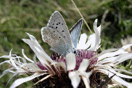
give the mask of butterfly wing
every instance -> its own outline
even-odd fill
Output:
[[[61,14],[57,11],[55,11],[51,16],[47,25],[47,27],[49,27],[53,29],[58,31],[58,34],[59,32],[61,36],[62,35],[63,39],[64,37],[66,41],[69,46],[72,46],[72,43],[71,38],[69,33],[68,28]]]
[[[65,37],[64,39],[63,37],[58,31],[48,27],[43,27],[41,30],[42,37],[43,41],[47,43],[51,46],[51,50],[52,50],[60,54],[65,55],[68,53],[69,53],[69,48],[67,44],[66,43]]]
[[[48,43],[50,45],[52,50],[58,53],[65,55],[70,52],[72,51],[73,52],[75,51],[74,46],[72,42],[70,34],[68,30],[68,28],[61,14],[57,11],[55,11],[51,16],[48,22],[47,27],[42,28],[41,30],[43,41]]]
[[[83,21],[82,17],[79,21],[78,19],[78,22],[71,28],[69,32],[70,32],[70,34],[73,44],[75,48],[77,47],[77,43],[79,38],[79,36],[81,32]]]

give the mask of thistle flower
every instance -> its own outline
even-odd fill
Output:
[[[72,52],[73,49],[69,50],[63,55],[57,52],[51,55],[51,57],[47,54],[46,53],[37,41],[35,37],[34,36],[27,33],[30,39],[23,39],[24,42],[28,44],[33,51],[34,51],[35,55],[32,60],[27,57],[24,53],[24,51],[22,48],[22,53],[23,57],[17,56],[16,54],[12,54],[12,49],[9,54],[10,55],[4,55],[0,57],[1,58],[5,58],[9,59],[0,63],[0,65],[7,63],[11,65],[11,68],[8,69],[4,71],[0,78],[4,76],[4,75],[8,73],[12,73],[13,74],[9,81],[15,76],[18,75],[28,74],[28,77],[22,78],[20,78],[14,81],[14,82],[10,87],[10,88],[14,88],[28,81],[33,80],[34,83],[35,81],[34,87],[40,88],[45,87],[49,88],[50,87],[58,87],[69,88],[73,87],[75,88],[80,87],[80,88],[84,87],[89,88],[93,88],[97,87],[98,88],[102,88],[120,85],[127,86],[125,87],[131,88],[132,86],[129,82],[125,81],[124,78],[127,79],[132,79],[132,73],[126,70],[120,69],[117,65],[127,60],[131,59],[132,55],[132,53],[127,53],[129,52],[125,51],[128,47],[132,46],[132,44],[126,45],[119,49],[111,49],[105,50],[98,54],[97,51],[100,46],[99,45],[101,41],[100,36],[101,30],[101,26],[97,27],[97,19],[96,19],[93,25],[93,26],[95,33],[89,36],[88,40],[86,43],[87,35],[85,34],[81,34],[78,44],[74,44],[74,46],[77,45],[76,50],[77,54]],[[76,25],[74,27],[78,28],[81,26]],[[120,72],[127,73],[125,74],[121,74]],[[49,40],[44,40],[47,41],[49,44]],[[72,40],[74,43],[73,39],[72,37]],[[44,37],[43,34],[42,37]],[[62,47],[61,44],[60,47]],[[80,25],[80,20],[79,23]]]

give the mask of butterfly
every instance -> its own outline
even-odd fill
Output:
[[[41,33],[43,41],[49,44],[51,48],[52,51],[53,49],[53,51],[62,55],[66,55],[71,52],[75,52],[76,50],[77,43],[79,38],[79,36],[81,32],[83,20],[81,19],[72,27],[70,31],[68,31],[68,28],[64,20],[64,19],[61,14],[57,11],[55,11],[51,16],[46,27],[41,28]]]

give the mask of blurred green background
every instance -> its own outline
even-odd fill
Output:
[[[40,29],[46,25],[48,21],[51,14],[56,10],[60,11],[60,12],[63,16],[67,24],[69,29],[81,18],[79,14],[71,1],[72,0],[0,0],[0,56],[5,55],[7,55],[11,49],[13,49],[12,53],[14,53],[18,55],[21,55],[21,49],[25,49],[25,54],[30,58],[32,58],[34,54],[32,50],[28,47],[29,46],[20,39],[29,37],[26,35],[26,31],[27,32],[35,36],[44,49],[49,55],[52,53],[49,49],[50,47],[42,41],[41,36]],[[102,24],[102,32],[101,36],[102,40],[101,47],[102,50],[113,47],[119,48],[122,45],[120,40],[127,37],[132,35],[132,0],[74,0],[74,1],[82,14],[93,32],[93,23],[95,19],[98,19],[98,25]],[[0,88],[6,88],[5,86],[10,78],[11,74],[8,74],[0,79]],[[24,84],[17,88],[29,88],[33,86],[33,82],[28,82]],[[85,24],[83,24],[82,33],[87,33],[89,37],[90,33],[88,29]],[[5,65],[0,66],[0,75],[1,75],[3,71],[9,67],[6,63]],[[11,80],[11,81],[7,86],[7,88],[8,88],[17,77],[16,77]],[[4,59],[0,59],[0,62],[4,61]]]

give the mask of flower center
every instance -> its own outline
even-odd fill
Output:
[[[79,67],[83,59],[91,59],[94,55],[95,57],[96,53],[91,51],[82,50],[78,50],[78,55],[76,55],[76,66],[75,70],[77,70]],[[91,62],[90,66],[91,65],[98,63],[97,62],[98,58],[94,58]]]
[[[83,59],[89,59],[96,55],[96,53],[91,51],[81,50],[76,50],[78,51],[78,55],[76,55],[76,66],[74,70],[78,70],[79,67]],[[63,56],[60,55],[56,53],[53,53],[51,56],[52,59],[58,62],[65,62],[66,65],[66,61]],[[40,69],[45,70],[47,70],[47,68],[42,65],[41,62],[37,62],[39,63],[36,65],[38,65]],[[96,64],[98,59],[99,58],[94,58],[91,62],[90,66],[91,65]]]

